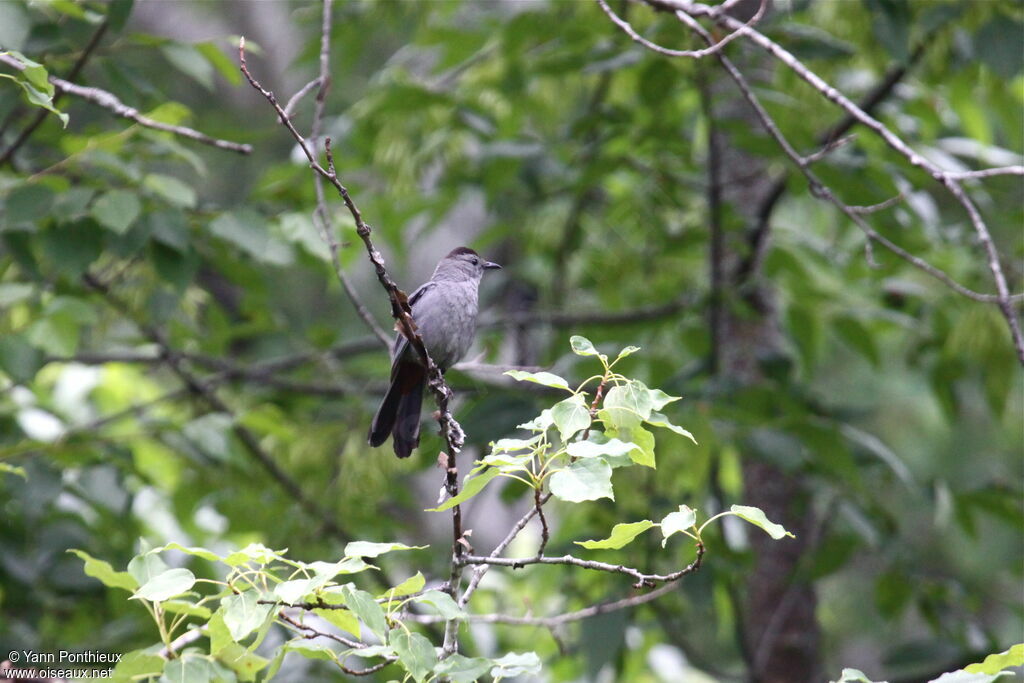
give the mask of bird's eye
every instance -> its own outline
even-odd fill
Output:
[[[471,263],[475,266],[479,265],[479,260],[475,257],[471,259]]]

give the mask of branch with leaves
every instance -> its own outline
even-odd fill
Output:
[[[677,57],[699,58],[714,55],[737,85],[767,132],[806,178],[812,195],[832,204],[865,233],[867,257],[873,264],[872,245],[877,243],[908,263],[939,280],[959,294],[976,301],[996,303],[1006,321],[1018,359],[1024,366],[1024,342],[1015,305],[1023,297],[1010,292],[1000,261],[1000,256],[984,219],[962,184],[964,180],[1002,175],[1024,175],[1024,166],[1010,166],[979,170],[966,173],[946,171],[915,151],[893,131],[815,73],[782,46],[754,28],[755,20],[743,22],[729,15],[733,3],[727,2],[714,6],[688,0],[644,0],[653,9],[671,13],[710,47],[705,51],[673,51],[641,38],[631,26],[612,12],[604,0],[596,0],[603,11],[632,39],[659,54]],[[809,167],[820,158],[816,153],[805,157],[797,151],[759,101],[743,75],[720,49],[722,41],[716,42],[708,30],[698,22],[701,17],[730,32],[727,39],[743,38],[755,44],[792,71],[829,101],[844,111],[851,121],[869,129],[912,165],[925,171],[951,195],[964,210],[986,254],[987,265],[996,287],[996,294],[980,293],[962,285],[946,272],[897,245],[870,226],[862,217],[880,207],[853,207],[842,201]]]
[[[703,565],[707,544],[704,534],[709,525],[729,515],[745,520],[780,540],[790,534],[756,508],[736,505],[697,524],[698,512],[684,504],[659,519],[615,524],[606,538],[575,542],[584,551],[603,552],[622,550],[649,529],[660,528],[663,548],[677,536],[692,540],[696,556],[685,566],[665,574],[570,554],[545,556],[543,546],[535,557],[507,558],[501,555],[550,499],[576,505],[614,496],[611,473],[620,467],[655,467],[657,442],[652,427],[693,438],[660,411],[679,399],[620,373],[617,363],[640,350],[630,345],[611,360],[584,337],[575,336],[570,341],[577,356],[600,362],[600,370],[571,387],[566,379],[548,372],[508,371],[514,379],[543,385],[570,394],[521,427],[531,436],[496,440],[467,477],[459,494],[430,511],[445,512],[477,495],[496,479],[520,482],[533,489],[535,506],[513,525],[501,543],[487,556],[463,553],[455,559],[455,575],[429,584],[422,571],[372,594],[355,583],[378,568],[373,564],[390,553],[422,551],[425,547],[393,542],[350,541],[339,560],[304,562],[256,543],[228,553],[173,543],[139,553],[122,572],[80,550],[73,551],[85,562],[85,572],[111,587],[129,590],[155,621],[164,658],[142,649],[126,656],[133,666],[165,672],[184,666],[225,666],[234,670],[260,671],[270,680],[288,653],[330,661],[345,675],[364,675],[396,664],[417,681],[490,675],[494,678],[539,673],[541,663],[535,652],[511,653],[495,658],[465,656],[458,651],[458,629],[467,622],[551,627],[638,606],[659,598]],[[469,603],[487,569],[501,566],[512,570],[535,565],[557,566],[629,577],[640,594],[547,616],[470,613]],[[222,568],[213,579],[200,578],[187,567],[170,567],[161,557],[168,552],[182,553]],[[254,655],[275,623],[291,635],[267,657]],[[444,623],[446,637],[439,648],[412,626]],[[465,590],[459,591],[463,570],[473,567],[473,575]],[[351,664],[352,657],[368,661],[363,667]],[[194,645],[206,638],[208,647]]]

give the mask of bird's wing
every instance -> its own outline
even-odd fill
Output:
[[[436,282],[428,281],[416,289],[408,298],[408,302],[415,314],[416,303],[422,299],[426,293],[436,288]],[[401,333],[397,333],[394,347],[392,371],[394,371],[398,364],[397,362],[405,353],[409,345],[408,340]]]

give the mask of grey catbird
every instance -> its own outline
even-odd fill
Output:
[[[500,268],[498,264],[486,261],[470,248],[458,246],[439,262],[430,280],[419,287],[408,299],[418,330],[428,353],[443,373],[461,359],[474,339],[478,307],[478,287],[485,270]],[[420,417],[423,394],[426,383],[426,370],[419,357],[406,338],[399,333],[392,353],[391,384],[371,424],[368,440],[371,446],[381,446],[391,433],[395,454],[401,458],[408,457],[419,442]]]

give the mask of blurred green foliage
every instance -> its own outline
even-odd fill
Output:
[[[763,276],[774,291],[785,352],[760,359],[765,380],[743,387],[710,372],[706,121],[698,81],[730,86],[712,63],[665,59],[631,44],[592,3],[346,3],[336,7],[326,125],[341,175],[407,292],[454,243],[467,242],[506,267],[487,289],[477,352],[483,361],[544,366],[575,382],[587,371],[563,353],[566,337],[579,331],[605,350],[637,343],[645,353],[622,361],[627,374],[683,398],[668,415],[696,436],[660,435],[657,469],[616,473],[617,500],[561,508],[549,553],[569,552],[574,540],[605,538],[615,522],[666,517],[682,502],[719,510],[742,501],[741,462],[759,458],[810,482],[820,535],[797,569],[815,582],[827,671],[853,665],[877,679],[916,676],[958,667],[1019,642],[1023,626],[1022,380],[1005,325],[996,308],[968,301],[878,248],[872,269],[863,255],[863,235],[792,176],[776,213]],[[151,621],[140,608],[86,575],[72,547],[121,568],[145,547],[175,542],[226,550],[257,542],[307,561],[340,558],[342,543],[255,463],[230,427],[249,427],[274,459],[353,538],[443,546],[449,530],[426,521],[442,475],[432,468],[441,441],[426,434],[418,458],[400,462],[365,445],[366,428],[388,364],[339,288],[310,218],[315,200],[311,175],[263,99],[239,83],[231,38],[185,42],[146,32],[128,3],[0,3],[0,45],[65,76],[102,20],[110,27],[76,82],[107,89],[151,118],[256,146],[247,158],[135,125],[67,95],[57,105],[69,124],[51,114],[0,172],[0,643],[5,649],[127,651],[155,643]],[[1020,163],[1024,142],[1021,6],[1014,2],[781,2],[760,28],[855,100],[924,41],[924,55],[876,114],[920,152],[950,170]],[[470,654],[536,650],[554,680],[580,679],[608,669],[616,680],[668,680],[692,666],[717,678],[742,678],[746,668],[736,615],[753,559],[743,535],[726,527],[715,559],[662,600],[635,611],[599,617],[553,635],[542,629],[480,624],[464,638]],[[844,201],[868,206],[903,192],[905,202],[869,219],[884,235],[979,291],[991,291],[990,276],[966,217],[940,188],[867,132],[814,167]],[[479,612],[554,613],[631,593],[616,576],[534,567],[496,576],[472,603]],[[476,453],[549,404],[549,395],[454,370],[459,418]],[[788,138],[805,153],[840,114],[788,70],[766,62],[758,92]],[[1001,251],[1013,292],[1022,290],[1024,188],[1018,177],[1003,176],[969,184]],[[294,61],[283,64],[266,39],[249,64],[282,101],[317,72],[319,5],[281,3],[297,41]],[[482,553],[504,534],[486,520],[516,519],[527,504],[526,488],[514,482],[465,510]],[[211,411],[165,364],[143,327],[154,326],[234,412]],[[17,83],[0,78],[0,149],[6,150],[37,112]],[[714,123],[773,173],[788,169],[775,144],[741,118]],[[679,567],[654,534],[600,556],[665,572]],[[355,243],[341,254],[365,304],[387,326],[388,304]],[[692,46],[672,18],[630,6],[629,18],[644,35],[667,46]],[[662,315],[551,325],[541,313],[627,313],[681,301]],[[246,23],[224,5],[195,5],[236,35]],[[128,308],[121,311],[82,282],[85,272],[104,280]],[[726,206],[724,239],[742,251],[744,221]],[[332,217],[341,240],[354,242],[351,219],[332,197]],[[433,578],[445,576],[448,554],[439,551],[417,567]],[[330,679],[332,672],[316,667],[292,670],[296,680]],[[743,292],[725,292],[725,305],[743,315]],[[298,106],[296,123],[307,130],[312,97]],[[407,560],[387,557],[381,567],[400,575]]]

